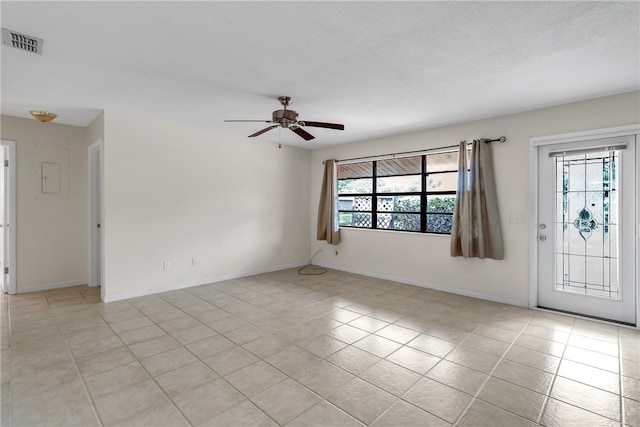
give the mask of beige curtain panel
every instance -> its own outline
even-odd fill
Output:
[[[466,141],[460,142],[459,155],[457,192],[453,219],[451,248],[451,256],[461,256],[465,258],[491,258],[500,260],[504,258],[504,252],[498,210],[494,178],[491,144],[487,143],[482,139],[473,141],[471,151],[471,160],[468,166]]]
[[[338,245],[340,242],[340,235],[338,222],[337,195],[337,183],[336,160],[326,160],[320,198],[318,212],[317,236],[317,240],[326,240],[329,244]]]

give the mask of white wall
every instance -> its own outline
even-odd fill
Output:
[[[17,292],[19,293],[86,282],[88,276],[87,231],[87,162],[85,132],[84,128],[53,123],[41,123],[31,119],[1,116],[1,139],[16,140],[17,221],[14,225],[17,238]],[[48,161],[47,147],[57,147],[53,151],[68,152],[69,177],[68,198],[37,195],[37,191],[40,186],[38,174],[39,160]]]
[[[418,132],[343,145],[313,151],[311,159],[312,251],[324,249],[314,260],[316,264],[424,286],[429,286],[465,294],[481,296],[527,306],[529,298],[529,224],[529,141],[531,137],[640,123],[640,91],[624,94],[510,115],[431,129]],[[367,230],[341,229],[341,242],[338,247],[315,241],[315,227],[317,216],[317,203],[322,177],[322,161],[329,158],[341,159],[451,146],[464,139],[469,140],[482,137],[495,138],[503,135],[508,138],[505,144],[494,143],[493,149],[497,192],[505,249],[505,259],[501,261],[453,258],[449,254],[449,236]],[[527,214],[526,224],[509,224],[509,214]]]
[[[104,112],[102,112],[87,126],[86,131],[86,139],[88,146],[94,143],[100,139],[103,139],[104,135]]]
[[[106,301],[198,284],[301,264],[308,260],[310,244],[309,151],[285,146],[280,149],[275,145],[252,139],[160,122],[111,111],[104,111],[104,216],[103,221],[105,274],[104,281]],[[163,270],[163,261],[170,261],[170,270]],[[192,266],[192,258],[196,258],[198,266]]]

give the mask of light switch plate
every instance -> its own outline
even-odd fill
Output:
[[[525,215],[523,214],[510,214],[509,222],[512,224],[524,224],[525,222]]]

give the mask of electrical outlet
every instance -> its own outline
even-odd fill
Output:
[[[170,262],[168,261],[164,261],[163,264],[163,270],[169,270],[170,268]]]
[[[197,262],[196,258],[192,258],[192,267],[196,267],[197,266]]]

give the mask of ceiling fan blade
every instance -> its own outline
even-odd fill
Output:
[[[296,126],[291,126],[290,129],[301,137],[308,141],[314,139],[315,137],[300,127]]]
[[[303,122],[305,126],[317,127],[334,129],[339,130],[344,130],[344,125],[342,124],[330,123],[321,122],[309,121],[304,120]]]
[[[279,127],[279,125],[274,125],[263,129],[251,135],[248,136],[250,137],[256,137],[272,129]]]
[[[273,121],[269,120],[224,120],[224,122],[255,122],[266,123],[270,123]]]

